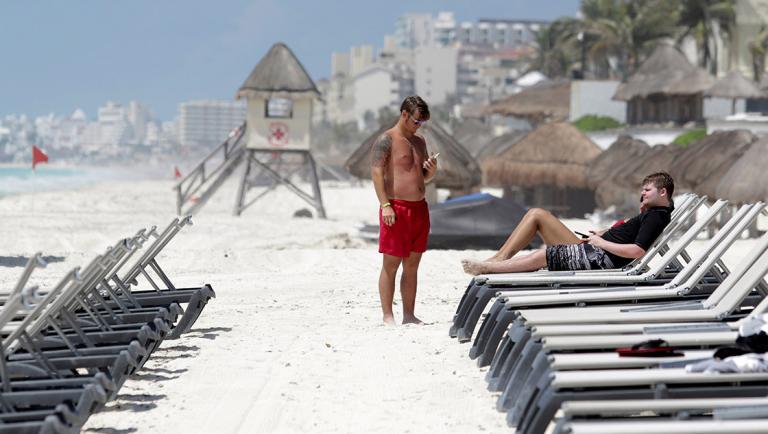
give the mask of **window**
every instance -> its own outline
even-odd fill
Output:
[[[285,98],[270,98],[265,102],[266,106],[265,115],[266,118],[292,118],[292,100]]]

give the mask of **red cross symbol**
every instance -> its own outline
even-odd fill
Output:
[[[272,146],[277,147],[281,147],[287,145],[289,141],[289,131],[288,127],[285,123],[279,122],[272,122],[269,127],[269,142]]]

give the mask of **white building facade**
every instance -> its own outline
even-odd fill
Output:
[[[186,102],[179,104],[178,132],[180,144],[185,147],[204,146],[210,146],[218,144],[224,141],[232,129],[236,128],[244,122],[246,117],[246,104],[242,101],[224,101],[203,100]]]

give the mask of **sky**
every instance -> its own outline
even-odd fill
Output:
[[[348,51],[351,46],[367,44],[382,47],[384,35],[393,33],[396,19],[404,13],[454,11],[457,21],[474,21],[481,18],[552,20],[562,16],[574,16],[579,6],[579,0],[422,0],[418,2],[391,1],[311,0],[71,0],[5,0],[0,3],[0,117],[10,114],[45,115],[49,113],[65,115],[81,107],[90,120],[95,118],[97,108],[110,100],[125,104],[134,99],[147,105],[160,120],[173,120],[180,102],[199,99],[233,99],[236,91],[259,60],[274,42],[284,41],[294,52],[315,80],[329,76],[331,52]]]

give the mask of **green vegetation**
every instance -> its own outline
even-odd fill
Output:
[[[691,143],[704,137],[707,136],[706,129],[702,128],[698,128],[686,132],[680,135],[674,139],[672,143],[678,145],[682,147],[687,147]]]
[[[585,115],[573,122],[574,126],[583,132],[590,132],[606,130],[620,127],[622,125],[618,121],[611,117],[594,115]]]
[[[626,78],[634,72],[660,41],[671,39],[679,45],[685,40],[695,42],[700,66],[715,74],[718,70],[718,47],[729,45],[735,29],[735,0],[581,0],[580,18],[561,17],[536,33],[535,50],[532,66],[549,77],[566,77],[575,72],[591,78],[604,79]],[[763,61],[768,45],[764,38],[758,37],[749,42],[753,45],[750,49],[756,62]]]

